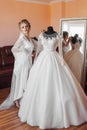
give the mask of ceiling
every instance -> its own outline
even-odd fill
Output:
[[[48,4],[55,3],[61,1],[66,1],[64,2],[68,1],[72,1],[70,0],[16,0],[19,1],[30,2],[35,3]]]

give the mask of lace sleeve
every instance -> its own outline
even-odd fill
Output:
[[[59,34],[57,38],[58,40],[58,44],[59,50],[59,54],[61,58],[61,64],[64,65],[63,57],[62,44],[62,39],[60,35]]]
[[[38,38],[37,47],[36,51],[37,55],[41,52],[43,48],[41,43],[42,39],[42,33],[41,33]]]
[[[41,33],[38,38],[37,46],[36,51],[36,53],[34,61],[35,62],[39,54],[42,50],[43,48],[41,43],[42,37],[42,33]]]

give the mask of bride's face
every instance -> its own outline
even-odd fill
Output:
[[[20,30],[25,36],[29,34],[30,30],[30,29],[29,25],[25,23],[21,23],[20,28]]]

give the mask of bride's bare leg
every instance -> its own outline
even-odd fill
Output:
[[[20,107],[19,102],[17,99],[15,102],[15,105],[19,108]]]

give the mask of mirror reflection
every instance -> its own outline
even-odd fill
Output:
[[[86,23],[87,19],[61,19],[61,25],[60,32],[61,34],[63,39],[62,40],[63,55],[66,62],[73,73],[74,75],[82,86],[84,90],[85,80],[86,76],[85,78],[86,72],[85,74],[86,66],[86,59],[85,55],[86,49]]]

